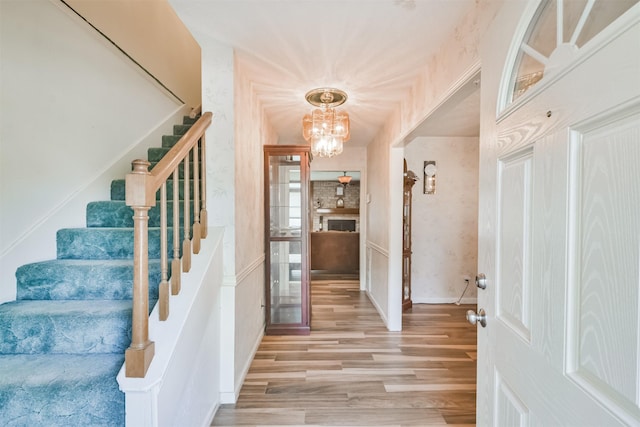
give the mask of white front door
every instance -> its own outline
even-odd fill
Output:
[[[549,54],[543,79],[491,121],[485,118],[481,127],[479,249],[479,271],[487,275],[487,289],[478,291],[478,308],[486,310],[486,327],[478,326],[478,425],[511,426],[611,426],[640,424],[640,4],[636,4],[577,53],[565,44]],[[486,66],[500,54],[490,52],[485,43],[483,58],[483,92],[487,73]],[[483,114],[501,102],[483,94]],[[497,40],[499,30],[494,28],[488,38]]]

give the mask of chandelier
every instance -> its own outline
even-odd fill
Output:
[[[341,110],[336,110],[335,107],[342,105],[347,99],[346,93],[340,90],[332,88],[320,88],[309,91],[305,96],[306,100],[311,104],[320,108],[313,110],[310,114],[306,114],[303,119],[303,135],[306,141],[310,143],[311,147],[311,151],[314,156],[325,157],[331,157],[342,153],[343,149],[343,143],[349,140],[350,134],[350,130],[349,117],[347,113]]]
[[[338,176],[337,178],[340,184],[341,184],[346,188],[347,185],[351,182],[352,178],[351,176],[348,176],[346,171],[344,171],[344,175],[342,176]]]

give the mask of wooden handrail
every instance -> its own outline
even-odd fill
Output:
[[[161,188],[161,264],[162,282],[160,286],[160,320],[165,320],[169,315],[169,293],[176,294],[180,287],[179,274],[190,269],[191,249],[190,223],[189,170],[189,155],[194,149],[194,189],[205,188],[204,133],[212,121],[212,113],[204,113],[157,164],[152,171],[147,170],[151,164],[145,160],[133,160],[132,165],[132,172],[126,176],[126,204],[134,210],[134,256],[132,330],[132,339],[130,347],[125,351],[126,377],[144,377],[154,356],[154,343],[149,340],[148,322],[149,304],[148,291],[149,287],[148,278],[148,212],[156,203],[156,193]],[[168,247],[167,206],[166,181],[173,175],[173,203],[174,253],[171,272],[172,278],[171,293],[167,279]],[[177,242],[181,225],[178,218],[178,169],[184,161],[184,235],[182,259],[182,265],[177,260],[179,248]],[[194,198],[202,196],[202,200],[193,201],[194,209],[201,206],[200,211],[195,217],[195,223],[207,215],[204,195],[195,190]],[[205,236],[199,225],[193,227],[193,233],[198,232],[197,241]],[[200,160],[196,153],[198,149],[202,150]]]
[[[160,187],[169,177],[187,155],[212,122],[212,112],[207,112],[185,133],[178,143],[174,145],[168,154],[163,157],[156,165],[151,172],[153,179],[151,190],[155,198],[155,194]]]

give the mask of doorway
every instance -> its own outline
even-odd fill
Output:
[[[407,170],[412,172],[417,180],[412,189],[411,200],[411,300],[413,304],[476,304],[477,295],[474,282],[477,267],[478,193],[480,100],[480,71],[476,70],[458,87],[454,87],[444,103],[419,125],[405,140],[404,153]]]
[[[477,327],[465,323],[465,311],[476,310],[477,296],[475,281],[478,252],[478,195],[480,96],[480,71],[476,69],[460,87],[454,87],[445,102],[419,125],[405,141],[404,154],[406,161],[405,181],[410,176],[417,179],[411,190],[411,228],[410,297],[411,307],[402,313],[402,330],[412,327],[417,313],[437,319],[445,312],[455,316],[461,328],[460,333],[475,336]],[[476,375],[465,376],[469,390],[475,394],[477,386]],[[472,371],[476,369],[476,361],[475,356],[469,365]],[[465,370],[457,366],[454,370],[462,369],[454,375],[465,375]],[[475,355],[475,346],[470,346],[470,354]],[[435,332],[444,333],[444,329]]]
[[[311,280],[328,280],[332,279],[353,280],[358,280],[360,276],[360,204],[360,171],[312,171],[310,193],[312,206],[311,210],[310,263],[310,274]],[[343,183],[338,180],[339,176]]]

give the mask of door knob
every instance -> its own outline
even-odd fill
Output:
[[[487,280],[485,274],[481,273],[478,273],[475,278],[476,286],[481,289],[485,289],[487,285]]]
[[[480,309],[478,313],[477,313],[472,310],[468,310],[466,314],[466,319],[467,317],[468,322],[474,325],[478,322],[482,327],[486,327],[487,322],[486,319],[486,314],[484,310],[485,309]]]

